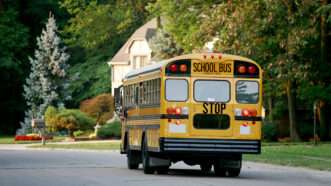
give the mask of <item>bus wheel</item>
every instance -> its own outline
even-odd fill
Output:
[[[225,168],[221,166],[219,162],[216,162],[214,165],[214,171],[216,176],[222,176],[222,177],[226,175],[226,169]]]
[[[164,166],[160,167],[157,167],[156,172],[157,170],[157,174],[167,174],[169,170],[169,166]]]
[[[227,171],[229,177],[238,177],[240,173],[240,170],[242,169],[238,168],[229,168]]]
[[[145,174],[150,174],[154,173],[154,171],[152,167],[150,165],[150,157],[147,146],[147,142],[146,138],[144,138],[142,146],[142,159],[143,169]]]
[[[207,163],[203,163],[201,164],[200,165],[201,171],[205,173],[207,173],[211,171],[212,165],[213,164]]]
[[[136,151],[130,150],[128,143],[127,146],[127,163],[128,169],[138,169],[139,165],[139,155]]]

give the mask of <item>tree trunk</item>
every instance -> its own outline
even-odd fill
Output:
[[[296,107],[295,98],[296,100],[295,91],[295,84],[293,81],[289,80],[288,79],[286,88],[288,100],[289,119],[290,127],[290,135],[291,141],[300,141],[299,135],[298,134],[298,130],[296,116]]]
[[[327,33],[328,29],[327,31],[328,25],[327,27],[326,17],[325,13],[322,13],[320,19],[320,28],[321,28],[320,32],[321,36],[320,45],[320,52],[321,62],[322,66],[326,66],[328,62],[327,57],[328,59]],[[318,114],[320,126],[320,136],[321,140],[328,140],[329,136],[331,139],[331,135],[329,135],[329,129],[328,122],[326,111],[326,107],[327,103],[323,100],[319,100],[317,110],[319,114]],[[321,6],[325,6],[328,4],[328,0],[321,0]],[[323,81],[328,81],[328,78],[324,79],[321,80]]]
[[[4,9],[4,4],[3,0],[0,0],[0,13],[2,13]]]
[[[317,105],[318,120],[320,125],[320,139],[324,141],[327,141],[329,136],[329,127],[326,118],[326,103],[324,101],[320,100]]]
[[[271,95],[268,99],[268,118],[270,122],[273,122],[274,121],[273,116],[273,111],[272,113],[273,107],[273,100]]]

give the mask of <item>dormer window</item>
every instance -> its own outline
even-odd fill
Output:
[[[143,56],[143,55],[141,56],[133,56],[133,69],[137,69],[145,66],[148,64],[148,60],[147,56]]]

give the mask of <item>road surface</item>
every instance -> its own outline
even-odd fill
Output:
[[[237,178],[227,178],[217,177],[212,174],[202,174],[199,170],[199,166],[190,167],[180,163],[172,166],[168,175],[144,175],[142,170],[128,170],[126,167],[126,157],[116,152],[79,151],[39,150],[0,150],[0,186],[59,186],[63,186],[67,185],[74,186],[104,185],[111,186],[175,186],[189,185],[190,186],[218,186],[222,185],[227,186],[273,186],[277,185],[294,186],[316,186],[320,185],[331,186],[331,172],[327,172],[317,171],[300,168],[293,168],[248,162],[244,162],[241,175]]]

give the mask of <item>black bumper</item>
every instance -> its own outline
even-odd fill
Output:
[[[204,154],[221,154],[228,153],[249,154],[260,154],[261,150],[261,145],[260,140],[238,140],[216,139],[200,139],[178,138],[160,138],[160,151],[168,154],[177,153],[189,153],[196,152]]]

